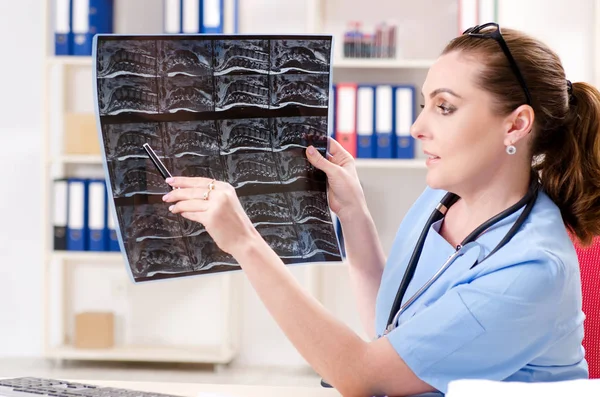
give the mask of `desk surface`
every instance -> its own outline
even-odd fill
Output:
[[[238,385],[216,384],[188,383],[146,382],[85,380],[76,380],[74,382],[94,384],[101,386],[117,387],[150,392],[172,394],[190,397],[196,397],[201,393],[212,393],[226,397],[339,397],[340,395],[336,390],[323,388],[319,386],[313,387],[294,387],[272,386]]]

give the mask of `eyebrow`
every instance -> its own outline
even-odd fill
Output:
[[[441,93],[447,93],[461,99],[463,98],[452,90],[448,88],[438,88],[430,93],[430,98],[434,98],[437,95]],[[421,91],[421,95],[424,96],[422,92]]]

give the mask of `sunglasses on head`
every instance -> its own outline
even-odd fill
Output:
[[[501,33],[499,25],[492,22],[472,27],[464,31],[462,35],[467,35],[479,38],[490,38],[496,40],[500,46],[508,60],[513,71],[526,95],[527,103],[531,106],[532,102],[530,94],[524,79],[517,64],[510,51]],[[482,33],[481,31],[489,27],[493,27],[495,28]]]

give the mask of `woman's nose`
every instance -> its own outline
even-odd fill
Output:
[[[415,139],[422,139],[427,135],[426,133],[425,122],[423,112],[421,112],[410,128],[410,132],[411,136]]]

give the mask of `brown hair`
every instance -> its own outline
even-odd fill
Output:
[[[578,238],[582,245],[589,245],[595,235],[600,235],[600,92],[591,85],[581,82],[573,83],[571,95],[562,64],[558,56],[543,43],[519,31],[503,28],[501,32],[523,76],[531,95],[535,118],[531,147],[532,167],[538,173],[544,191],[560,209],[565,224],[568,230]],[[493,110],[502,114],[508,114],[521,105],[526,103],[526,96],[497,40],[489,38],[478,38],[462,35],[451,41],[444,50],[443,54],[459,50],[464,56],[474,57],[485,66],[477,79],[477,85],[493,95],[497,107]]]

